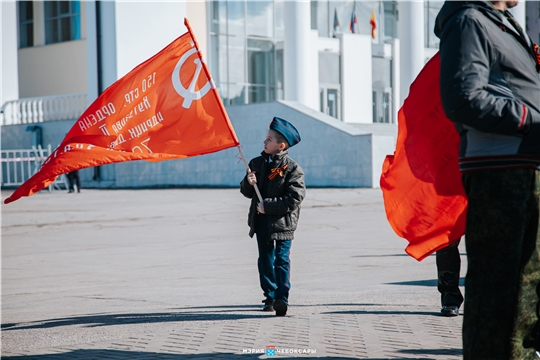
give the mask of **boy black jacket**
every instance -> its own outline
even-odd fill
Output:
[[[259,201],[253,186],[248,183],[246,175],[240,184],[240,192],[246,197],[252,199],[248,216],[249,234],[252,238],[256,231],[256,216],[265,216],[265,221],[260,222],[267,228],[263,230],[271,240],[292,240],[297,227],[300,211],[300,205],[305,196],[304,172],[300,166],[287,155],[289,151],[285,150],[274,156],[269,163],[269,156],[263,151],[260,156],[251,160],[249,164],[250,169],[255,172],[259,189],[264,200],[264,206],[265,214],[258,214],[257,205]],[[276,174],[272,181],[268,178],[273,169]],[[278,171],[286,166],[285,170]]]
[[[487,1],[446,1],[436,19],[435,34],[441,39],[440,48],[441,69],[440,78],[442,103],[447,117],[454,122],[461,137],[460,166],[462,171],[489,169],[520,168],[531,168],[540,169],[540,75],[533,43],[523,30],[521,34],[507,18]]]

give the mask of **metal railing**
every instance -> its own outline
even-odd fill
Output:
[[[28,98],[24,98],[16,100],[8,101],[1,106],[0,110],[0,125],[30,124],[51,121],[78,119],[87,107],[87,93],[80,93],[78,94],[70,94]]]
[[[0,150],[0,173],[1,187],[13,187],[20,186],[38,171],[43,163],[52,152],[50,143],[46,149],[33,147],[31,149],[9,150]],[[67,183],[65,175],[60,175],[49,187],[49,191],[60,189],[62,185],[67,190]]]

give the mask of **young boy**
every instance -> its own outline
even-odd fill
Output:
[[[289,257],[290,249],[299,218],[300,205],[304,198],[305,194],[304,174],[302,168],[288,156],[288,148],[293,146],[300,142],[301,138],[296,128],[285,120],[274,117],[264,143],[264,150],[259,157],[252,159],[249,164],[250,171],[241,182],[240,192],[246,197],[252,199],[248,217],[248,224],[250,228],[250,238],[256,233],[259,253],[258,266],[260,284],[265,296],[263,311],[276,311],[276,316],[285,316],[287,311],[290,285],[290,261]],[[254,186],[258,186],[264,202],[259,202]]]

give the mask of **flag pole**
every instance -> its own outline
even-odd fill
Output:
[[[240,153],[240,155],[245,165],[247,171],[250,172],[252,172],[251,171],[240,146],[237,146],[238,149]],[[256,183],[253,185],[256,192],[258,198],[261,203],[263,202],[262,196]]]

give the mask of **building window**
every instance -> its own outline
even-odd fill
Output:
[[[210,63],[212,76],[225,105],[230,105],[265,102],[283,98],[283,36],[284,32],[283,13],[283,1],[211,1],[210,6]]]
[[[341,59],[339,53],[327,52],[319,52],[319,82],[320,104],[320,111],[337,119],[341,119],[341,101],[340,96],[341,90],[341,70],[340,65]]]
[[[372,57],[373,105],[373,123],[393,123],[392,110],[392,61],[393,60],[381,57]]]
[[[425,28],[425,47],[430,48],[439,48],[439,39],[434,35],[435,21],[437,16],[444,3],[444,0],[427,0],[424,2]]]
[[[80,12],[80,1],[44,1],[45,11],[46,44],[50,44],[81,39]]]
[[[30,47],[34,46],[34,24],[33,5],[33,1],[18,1],[19,23],[19,47],[21,48]]]

